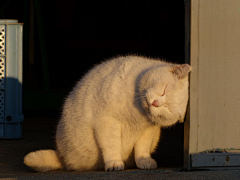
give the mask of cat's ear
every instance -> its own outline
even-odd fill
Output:
[[[170,71],[172,72],[174,76],[175,76],[179,79],[182,79],[188,76],[188,74],[192,69],[193,68],[189,65],[187,64],[183,64],[181,65],[176,65],[172,67]]]

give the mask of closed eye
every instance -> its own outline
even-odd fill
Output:
[[[166,92],[166,90],[167,84],[166,84],[162,95],[160,96],[164,96]]]

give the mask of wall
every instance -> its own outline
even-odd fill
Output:
[[[188,119],[185,126],[185,143],[185,153],[194,154],[204,152],[214,152],[218,151],[223,152],[236,153],[240,148],[240,72],[239,70],[240,66],[240,1],[236,0],[227,1],[225,0],[191,0],[190,20],[191,27],[190,42],[190,62],[194,69],[191,74],[190,85],[190,109]]]

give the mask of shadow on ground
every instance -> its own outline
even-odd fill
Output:
[[[173,166],[170,168],[163,167],[156,170],[140,170],[134,169],[130,170],[126,170],[118,172],[107,172],[101,171],[87,172],[65,171],[55,171],[43,173],[34,172],[23,164],[23,157],[28,153],[35,150],[42,149],[54,149],[54,134],[55,130],[58,120],[57,118],[25,118],[23,125],[23,139],[15,140],[0,140],[0,180],[22,180],[35,179],[39,180],[52,179],[50,180],[59,179],[99,179],[106,180],[112,179],[116,180],[121,179],[131,179],[135,180],[150,179],[165,179],[163,180],[187,179],[240,179],[240,170],[211,171],[206,171],[184,172],[181,168],[177,168]],[[179,135],[177,131],[172,131],[172,129],[167,129],[162,135],[166,137],[170,135],[174,138]],[[165,161],[171,157],[171,154],[165,156]],[[168,142],[170,148],[175,146]],[[163,160],[164,160],[160,155],[158,158]],[[159,142],[162,144],[165,142]]]

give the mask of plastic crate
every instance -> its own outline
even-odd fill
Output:
[[[8,20],[0,19],[0,139],[18,139],[22,137],[22,122],[24,118],[22,112],[22,41],[23,25],[16,20]]]

